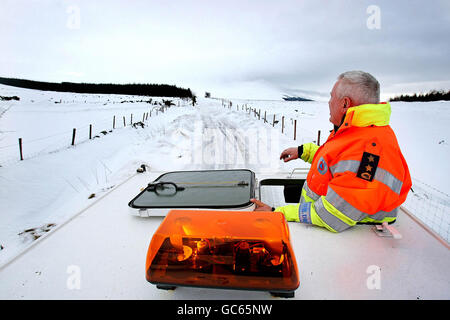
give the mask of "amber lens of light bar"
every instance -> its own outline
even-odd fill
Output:
[[[149,247],[146,264],[146,277],[149,282],[156,284],[161,284],[244,289],[294,291],[299,285],[298,271],[295,258],[291,247],[288,227],[283,215],[278,212],[207,211],[181,210],[171,210],[154,235]]]

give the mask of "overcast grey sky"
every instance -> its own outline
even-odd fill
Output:
[[[0,76],[57,82],[167,83],[190,88],[202,96],[206,90],[219,97],[278,99],[285,93],[304,95],[322,93],[326,99],[336,78],[341,72],[358,69],[370,72],[379,79],[384,97],[395,93],[424,92],[433,89],[450,89],[450,0],[418,1],[281,0],[225,1],[203,0],[150,0],[146,1],[126,0],[107,1],[83,0],[0,0]]]

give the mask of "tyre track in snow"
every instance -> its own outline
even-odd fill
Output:
[[[207,111],[201,111],[200,118],[202,122],[202,132],[209,140],[202,145],[202,154],[212,155],[216,156],[217,152],[221,158],[221,164],[204,164],[207,169],[217,169],[220,167],[226,169],[236,167],[236,158],[240,155],[244,161],[245,166],[247,166],[249,157],[249,152],[244,139],[242,136],[237,124],[229,121],[230,117],[226,118],[217,112],[210,112],[212,111],[209,107]],[[235,154],[233,163],[229,163],[230,158],[223,159],[231,149]],[[209,129],[215,130],[211,133]]]

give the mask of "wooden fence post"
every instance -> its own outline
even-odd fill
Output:
[[[297,120],[294,120],[294,140],[296,140],[296,132]]]
[[[282,130],[281,130],[283,134],[284,132],[284,116],[282,116]]]
[[[126,126],[125,115],[124,117],[123,115],[123,122],[125,128]]]
[[[115,114],[113,117],[113,129],[115,129]]]
[[[21,162],[23,159],[23,155],[22,142],[22,138],[19,138],[19,144],[20,158]]]
[[[273,128],[275,125],[275,121],[276,117],[274,113],[273,118]]]
[[[89,127],[89,139],[92,139],[92,124],[90,124]]]
[[[75,144],[75,138],[76,132],[76,128],[73,128],[72,141],[72,146],[76,145]]]
[[[264,123],[268,122],[266,120],[266,112],[265,110],[264,119]]]
[[[318,134],[317,145],[320,146],[320,138],[321,132],[319,129]]]

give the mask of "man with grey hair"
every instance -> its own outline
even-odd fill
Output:
[[[358,224],[371,224],[392,223],[396,220],[398,207],[404,202],[411,187],[411,180],[409,170],[394,133],[389,125],[391,110],[389,103],[380,103],[380,84],[371,74],[361,71],[349,71],[339,75],[329,97],[330,122],[335,126],[326,142],[320,147],[313,143],[307,143],[300,146],[286,149],[281,153],[280,158],[286,162],[299,158],[312,165],[302,189],[299,204],[273,208],[256,199],[252,199],[256,206],[255,211],[281,211],[288,220],[321,226],[333,232],[340,232]]]
[[[380,97],[380,87],[379,83],[371,74],[361,71],[350,71],[341,74],[338,78],[339,87],[338,90],[340,96],[346,96],[351,98],[355,104],[355,105],[359,105],[368,103],[372,103],[374,104],[379,103]]]

